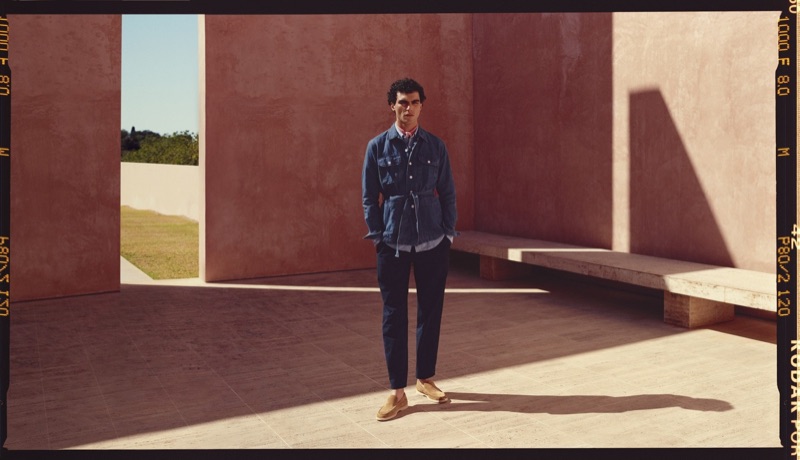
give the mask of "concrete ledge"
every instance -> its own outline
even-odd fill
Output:
[[[681,295],[668,292],[664,292],[664,321],[668,324],[686,328],[696,328],[733,320],[735,315],[734,309],[733,305],[700,298]]]
[[[519,269],[512,262],[543,267],[587,276],[660,290],[677,296],[710,301],[703,303],[688,303],[690,312],[686,313],[688,319],[675,319],[676,324],[711,324],[698,313],[691,313],[696,309],[717,311],[708,317],[723,320],[733,313],[733,305],[774,312],[776,308],[776,282],[774,274],[613,251],[605,249],[583,247],[540,240],[520,238],[474,231],[463,231],[454,241],[452,250],[477,254],[481,255],[481,276],[490,279],[519,276]],[[727,304],[730,308],[719,308],[712,302]],[[678,315],[677,311],[672,311],[669,316]]]
[[[494,257],[480,255],[480,276],[485,279],[492,280],[500,280],[519,279],[530,273],[527,267],[524,263],[505,260]]]

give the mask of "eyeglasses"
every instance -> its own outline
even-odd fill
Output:
[[[409,106],[410,105],[414,107],[418,107],[422,104],[421,101],[417,100],[411,101],[410,102],[406,100],[400,100],[402,101],[397,101],[397,103],[405,108],[408,108]]]

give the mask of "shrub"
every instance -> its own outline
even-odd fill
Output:
[[[138,132],[134,130],[126,137],[123,129],[122,144],[122,161],[128,162],[151,163],[183,165],[199,165],[199,143],[197,134],[185,131],[163,136],[148,131]]]

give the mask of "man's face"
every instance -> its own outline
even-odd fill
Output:
[[[422,103],[420,99],[419,93],[415,91],[416,92],[406,93],[397,92],[397,101],[391,105],[391,109],[395,113],[397,122],[400,127],[407,130],[413,129],[418,123],[418,118],[422,108]]]

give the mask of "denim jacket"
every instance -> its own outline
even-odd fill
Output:
[[[368,142],[362,173],[362,201],[368,233],[363,237],[392,245],[416,245],[439,239],[444,235],[452,237],[457,235],[455,228],[457,217],[455,187],[447,149],[442,139],[418,127],[408,146],[393,124],[389,129]]]

